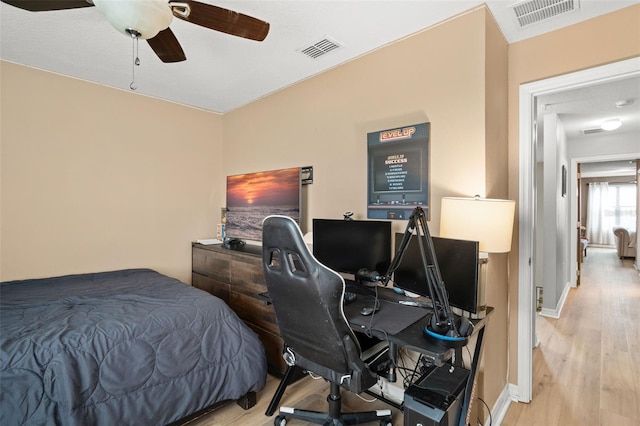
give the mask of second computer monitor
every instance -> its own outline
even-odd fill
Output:
[[[475,314],[478,310],[478,265],[479,243],[475,241],[460,240],[436,237],[432,237],[434,249],[441,276],[448,294],[448,301],[451,306]],[[401,263],[394,274],[394,284],[401,289],[429,297],[417,236],[413,236],[410,241],[404,254]],[[396,250],[402,238],[403,234],[396,233]]]
[[[313,253],[317,260],[335,271],[350,274],[355,274],[361,269],[375,270],[380,274],[386,273],[391,261],[391,221],[361,220],[313,219]]]

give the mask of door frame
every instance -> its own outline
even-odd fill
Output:
[[[609,64],[521,85],[519,92],[519,209],[518,304],[518,351],[516,395],[511,396],[521,402],[530,402],[532,395],[532,351],[537,342],[535,331],[535,306],[533,272],[536,260],[534,255],[535,207],[535,99],[540,95],[558,92],[616,80],[640,74],[640,58],[633,58]],[[573,187],[576,183],[569,179]]]

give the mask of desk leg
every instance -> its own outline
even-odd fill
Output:
[[[272,416],[274,413],[286,389],[292,378],[295,371],[298,367],[294,366],[288,366],[284,376],[281,381],[276,391],[273,396],[271,401],[265,413],[266,416]]]
[[[482,327],[478,332],[473,358],[470,371],[465,388],[464,398],[462,404],[458,426],[465,426],[468,424],[467,419],[471,405],[471,400],[474,394],[475,383],[475,379],[480,362],[480,358],[482,353],[483,335],[484,337],[485,327]]]

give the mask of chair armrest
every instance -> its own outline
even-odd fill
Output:
[[[626,228],[620,227],[613,227],[612,230],[616,239],[616,245],[619,252],[623,251],[629,244],[629,234]]]
[[[377,375],[387,378],[390,370],[395,366],[390,353],[391,349],[388,341],[381,341],[376,344],[362,353],[361,357],[370,370]]]
[[[345,335],[343,338],[344,347],[347,355],[348,362],[351,368],[351,377],[346,377],[341,385],[353,392],[360,393],[374,385],[377,381],[377,375],[371,371],[361,358],[361,354],[356,342],[349,335]]]

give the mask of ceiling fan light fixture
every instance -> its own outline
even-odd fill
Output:
[[[613,119],[606,120],[601,124],[601,128],[606,131],[610,131],[618,129],[620,127],[622,123],[620,119],[617,118]]]
[[[154,37],[161,31],[169,27],[173,17],[172,11],[166,0],[93,0],[94,5],[99,11],[105,15],[114,28],[125,35],[130,36],[132,30],[137,31],[142,39],[150,39]]]

